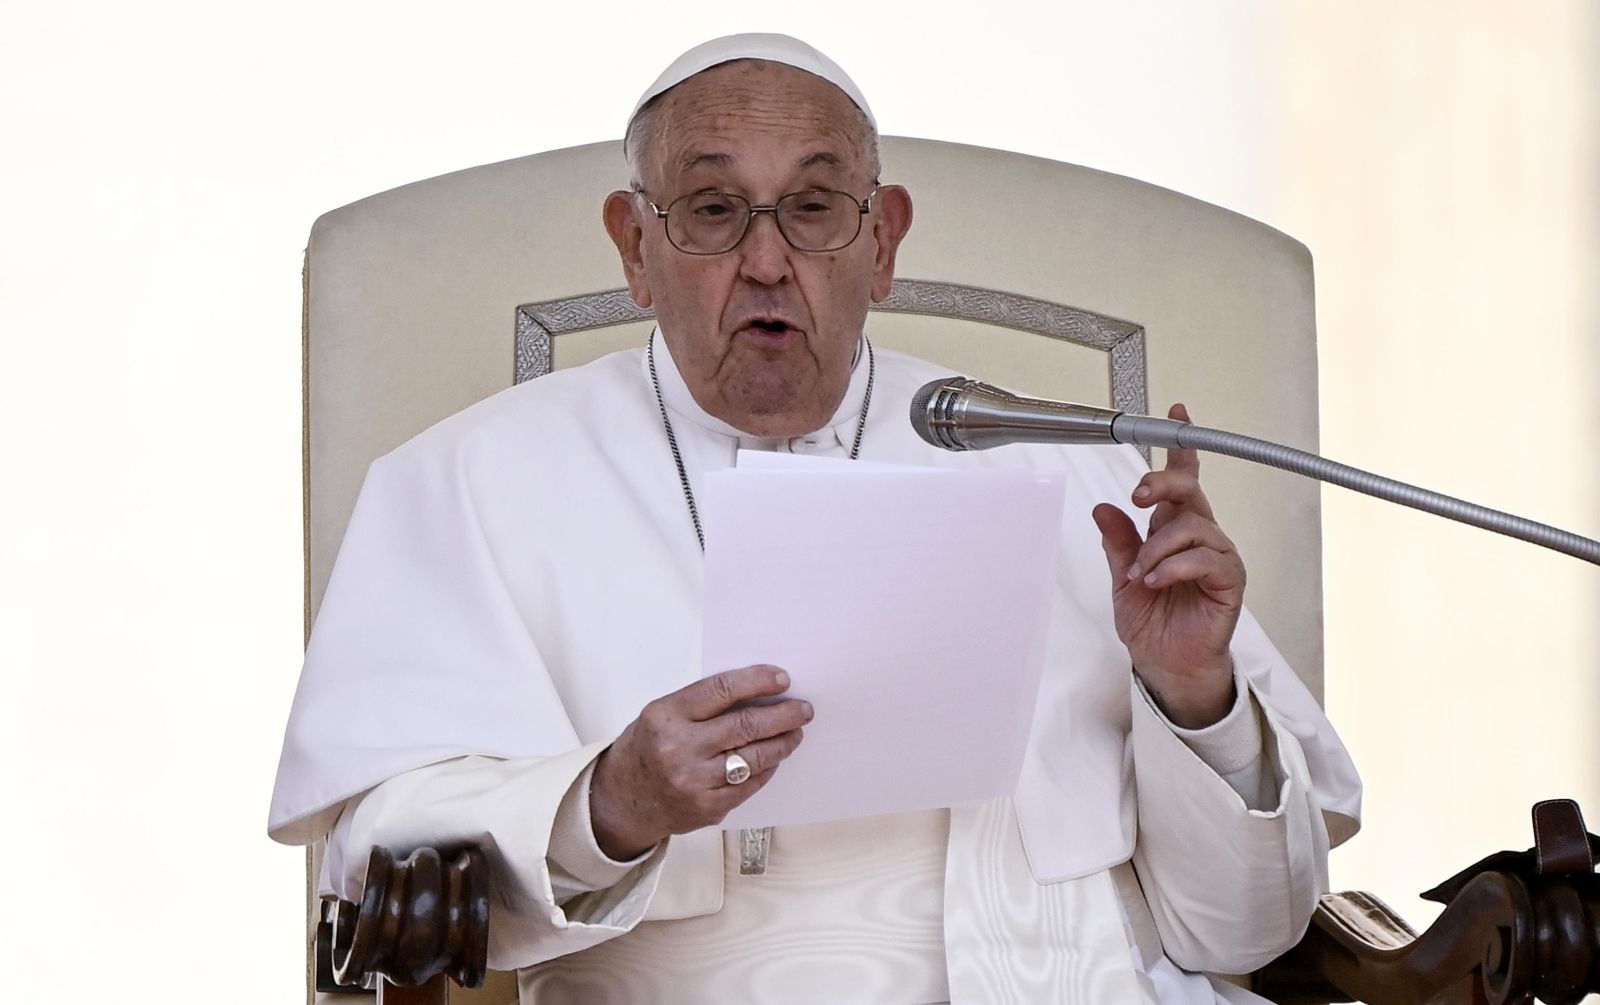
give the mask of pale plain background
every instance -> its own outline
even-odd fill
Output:
[[[1330,456],[1600,536],[1593,434],[1600,430],[1600,100],[1600,16],[1587,0],[1565,2],[986,4],[807,2],[797,16],[752,16],[743,4],[338,3],[0,2],[0,524],[0,751],[5,767],[8,916],[0,943],[8,1000],[296,1002],[302,996],[302,854],[265,839],[265,809],[301,648],[299,332],[301,247],[317,214],[376,191],[461,167],[616,136],[636,95],[670,57],[700,39],[739,30],[783,30],[809,39],[853,71],[887,132],[1010,148],[1133,175],[1242,211],[1303,239],[1317,256],[1324,449]],[[1544,795],[1577,795],[1600,824],[1600,573],[1579,563],[1330,490],[1326,492],[1328,703],[1368,780],[1367,830],[1334,857],[1335,886],[1371,888],[1420,921],[1432,913],[1411,895],[1491,850],[1528,845],[1527,805]]]

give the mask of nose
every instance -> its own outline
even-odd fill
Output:
[[[741,255],[740,274],[748,280],[763,285],[776,285],[790,278],[792,266],[791,256],[792,248],[779,230],[775,214],[770,211],[756,213],[750,221],[749,228],[737,250]]]

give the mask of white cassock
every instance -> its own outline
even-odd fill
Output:
[[[512,388],[447,419],[371,466],[318,616],[286,736],[268,828],[275,839],[298,844],[330,836],[323,886],[354,899],[370,846],[476,843],[490,851],[495,875],[489,965],[522,970],[523,1002],[816,1001],[902,1005],[930,1002],[1200,1002],[1256,1000],[1188,971],[1249,972],[1297,942],[1326,883],[1326,850],[1356,830],[1361,789],[1352,764],[1321,710],[1246,612],[1232,646],[1240,699],[1224,722],[1198,733],[1175,730],[1143,695],[1113,628],[1107,567],[1089,512],[1097,502],[1123,502],[1146,468],[1132,448],[1018,446],[959,455],[924,445],[906,421],[912,393],[947,370],[882,350],[861,452],[863,460],[942,467],[1026,467],[1067,473],[1067,496],[1045,673],[1018,790],[1008,800],[775,832],[767,876],[738,876],[732,836],[710,829],[674,838],[632,863],[606,860],[588,828],[587,779],[593,760],[648,702],[697,678],[702,560],[640,349]],[[661,388],[692,485],[732,463],[739,447],[843,456],[854,437],[869,368],[859,358],[846,397],[828,427],[791,441],[752,439],[698,409],[657,335]]]

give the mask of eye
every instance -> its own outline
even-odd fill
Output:
[[[705,193],[691,198],[688,203],[689,212],[697,221],[710,222],[717,222],[739,214],[740,210],[731,197],[721,193]]]

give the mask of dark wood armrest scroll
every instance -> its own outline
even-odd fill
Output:
[[[439,989],[435,1000],[443,1001],[446,976],[467,989],[482,986],[486,976],[489,905],[488,865],[484,854],[476,848],[464,849],[447,858],[434,848],[419,848],[401,862],[385,847],[372,848],[360,905],[341,900],[334,903],[325,941],[334,981],[342,990],[381,987],[381,981],[401,988],[424,987]]]
[[[1535,847],[1526,852],[1500,852],[1483,860],[1422,896],[1447,904],[1445,910],[1423,934],[1417,935],[1382,902],[1362,892],[1325,895],[1301,944],[1252,978],[1254,990],[1280,1004],[1359,1001],[1379,1005],[1522,1005],[1538,999],[1551,1005],[1569,1005],[1600,989],[1600,878],[1594,871],[1600,839],[1586,832],[1576,803],[1554,799],[1534,806]]]

